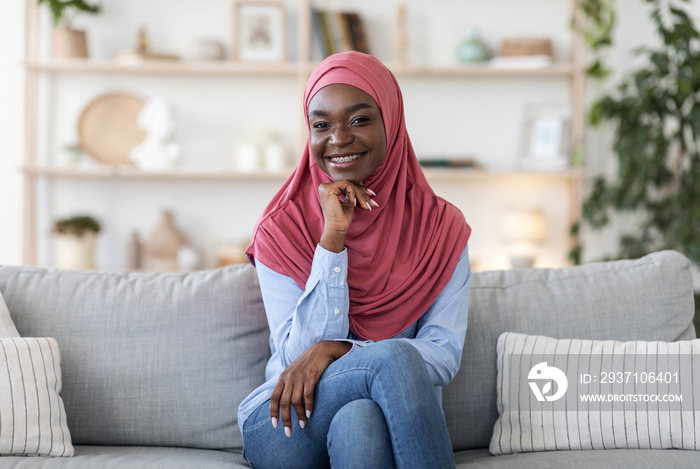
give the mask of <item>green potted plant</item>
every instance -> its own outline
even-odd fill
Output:
[[[94,254],[96,238],[101,229],[101,223],[95,218],[88,215],[77,215],[55,220],[53,230],[55,237],[55,264],[57,268],[74,269],[89,269],[94,268]]]
[[[625,213],[631,214],[637,222],[629,224],[631,230],[620,235],[617,258],[636,258],[653,251],[672,249],[684,253],[696,266],[700,265],[700,109],[700,35],[691,18],[679,3],[666,0],[644,0],[650,7],[650,16],[659,39],[655,46],[640,48],[638,53],[645,57],[640,67],[621,82],[615,90],[599,98],[590,109],[590,120],[593,125],[610,124],[613,134],[613,149],[618,165],[616,177],[597,176],[583,205],[581,223],[597,230],[609,224],[614,216]],[[579,244],[570,254],[574,262],[580,262],[583,246]],[[696,293],[696,329],[700,329],[699,298]],[[580,227],[579,223],[573,226],[572,233],[576,235]],[[594,5],[602,0],[586,0]]]
[[[94,14],[100,13],[100,5],[91,5],[82,0],[38,0],[38,4],[46,4],[51,11],[53,19],[52,44],[52,50],[54,58],[88,58],[88,52],[86,36],[85,31],[73,29],[71,26],[74,16],[80,12]]]

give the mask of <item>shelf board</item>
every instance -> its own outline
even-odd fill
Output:
[[[300,74],[309,75],[316,64],[303,64],[295,62],[263,63],[227,61],[156,61],[133,64],[121,64],[108,61],[95,61],[87,59],[54,60],[42,61],[27,61],[22,64],[29,70],[56,73],[154,74],[189,75],[217,75],[288,76],[292,77]],[[572,76],[574,72],[574,64],[563,62],[540,68],[498,68],[485,64],[429,65],[388,65],[395,75],[406,77],[485,77]]]
[[[123,64],[107,61],[95,61],[87,59],[55,60],[44,61],[28,61],[23,64],[27,69],[45,72],[65,73],[146,74],[199,75],[219,75],[288,76],[295,76],[299,71],[298,65],[292,62],[264,63],[225,61],[155,61],[132,64]]]
[[[24,174],[34,176],[61,179],[112,179],[206,181],[226,181],[235,180],[258,181],[283,181],[292,173],[293,168],[276,172],[261,171],[251,172],[244,172],[227,169],[208,169],[180,168],[163,171],[143,171],[133,167],[123,166],[110,166],[106,165],[102,167],[90,168],[51,167],[22,167]],[[509,178],[534,178],[554,180],[574,180],[582,177],[582,169],[571,169],[555,171],[522,171],[514,170],[510,171],[473,169],[424,168],[424,173],[430,182],[473,182]]]
[[[546,76],[571,76],[574,72],[574,66],[570,63],[555,63],[549,66],[537,68],[499,68],[491,66],[487,63],[482,64],[469,64],[437,66],[399,65],[389,65],[393,73],[398,76],[415,77],[477,77],[481,76],[492,77],[514,77],[535,76],[539,77]]]
[[[473,169],[428,168],[424,168],[423,171],[429,182],[483,182],[491,180],[501,180],[511,178],[523,179],[570,180],[576,180],[582,178],[584,172],[579,168],[573,168],[562,170],[542,171],[530,170],[495,170]]]
[[[202,168],[177,168],[169,170],[155,171],[143,171],[134,167],[113,165],[115,166],[104,165],[99,167],[89,168],[54,167],[23,167],[22,169],[25,174],[33,176],[60,179],[112,179],[135,180],[171,180],[194,181],[229,181],[233,180],[246,181],[269,181],[284,180],[292,173],[293,169],[275,172],[264,171],[248,172],[243,172],[230,169]]]

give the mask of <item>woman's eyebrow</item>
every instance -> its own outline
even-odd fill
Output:
[[[374,107],[367,103],[362,102],[346,107],[345,110],[346,113],[351,113],[361,109],[372,108]],[[316,116],[321,116],[326,117],[329,113],[322,109],[313,109],[309,111],[309,117]]]
[[[373,106],[367,103],[358,103],[348,107],[345,109],[346,113],[351,113],[361,109],[370,108],[374,107]]]

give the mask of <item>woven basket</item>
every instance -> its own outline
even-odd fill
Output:
[[[129,157],[129,151],[144,140],[147,133],[138,126],[138,116],[145,104],[143,100],[138,97],[122,93],[111,93],[100,96],[87,105],[80,117],[78,125],[78,132],[81,146],[86,153],[101,162],[112,164],[133,164]]]
[[[521,56],[544,55],[553,56],[551,39],[543,38],[536,38],[525,37],[521,38],[506,38],[502,40],[500,56]]]

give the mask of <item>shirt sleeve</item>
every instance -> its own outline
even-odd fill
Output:
[[[347,339],[349,330],[349,292],[347,282],[347,249],[337,254],[327,250],[318,245],[315,252],[310,275],[303,291],[290,277],[277,273],[256,259],[256,266],[266,313],[271,332],[270,343],[273,355],[278,355],[282,364],[285,368],[310,346],[318,341]]]
[[[420,352],[425,361],[431,380],[435,386],[444,386],[450,382],[457,373],[460,365],[467,327],[468,316],[469,289],[471,281],[471,269],[469,263],[467,246],[461,255],[458,263],[454,270],[452,278],[423,316],[419,319],[415,338],[401,338],[395,340],[406,340]]]

